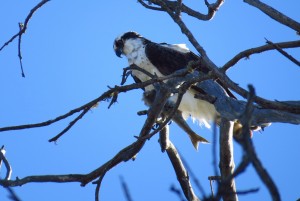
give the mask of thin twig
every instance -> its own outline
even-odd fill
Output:
[[[54,137],[48,140],[50,142],[55,142],[63,135],[71,128],[76,124],[78,120],[79,120],[88,112],[90,108],[87,108],[83,110],[74,120],[70,122],[68,126],[62,131]]]
[[[95,193],[95,201],[99,201],[100,199],[100,195],[99,197],[100,193],[100,189],[102,181],[104,177],[105,173],[101,175],[100,175],[98,180],[92,183],[95,184],[96,184]]]
[[[8,191],[9,192],[9,196],[8,197],[13,201],[21,201],[21,199],[19,198],[11,187],[5,187]]]
[[[22,77],[25,77],[25,72],[24,74],[22,59],[21,48],[22,32],[21,32],[24,26],[22,23],[19,23],[20,33],[18,37],[18,55],[20,64]]]
[[[21,69],[21,73],[22,77],[25,77],[25,73],[24,73],[22,60],[21,47],[22,36],[25,32],[27,28],[29,22],[34,13],[46,3],[51,0],[43,0],[40,2],[33,8],[31,10],[27,16],[24,22],[25,23],[19,23],[19,32],[14,35],[6,42],[1,46],[0,51],[1,51],[13,41],[18,37],[18,56],[20,64]]]
[[[34,128],[47,126],[67,118],[71,116],[76,113],[80,112],[86,108],[91,108],[99,102],[111,98],[111,94],[115,93],[119,93],[126,92],[131,90],[145,87],[156,82],[158,82],[162,81],[166,79],[169,79],[173,76],[165,76],[167,77],[158,78],[154,78],[145,82],[140,83],[136,83],[123,86],[118,86],[114,88],[112,88],[102,94],[98,97],[91,101],[64,114],[52,119],[38,123],[32,124],[27,124],[15,126],[11,126],[5,127],[0,128],[0,132],[16,130],[20,130],[25,129]]]
[[[300,62],[292,56],[283,50],[281,47],[274,43],[266,39],[267,44],[270,44],[271,45],[279,52],[284,56],[297,65],[300,66]]]
[[[221,71],[226,72],[229,68],[233,66],[242,59],[244,58],[248,58],[250,55],[260,53],[271,50],[274,50],[275,48],[274,46],[270,44],[267,44],[265,45],[253,48],[248,49],[243,51],[239,53],[230,60],[221,68],[220,69]],[[300,47],[300,40],[298,40],[296,41],[283,42],[277,43],[273,43],[277,46],[281,48],[293,48]]]
[[[209,179],[210,183],[211,195],[213,197],[214,197],[214,193],[213,186],[212,184],[213,180]]]
[[[201,193],[203,196],[204,197],[206,193],[205,192],[205,191],[200,182],[198,178],[194,173],[189,165],[183,156],[181,156],[182,163],[183,163],[187,170],[187,171],[195,184],[195,185]]]
[[[170,122],[172,118],[175,114],[181,102],[182,98],[184,94],[183,93],[179,93],[176,102],[172,108],[171,111],[170,111],[163,117],[165,118],[162,123],[161,121],[159,124],[159,127],[157,128],[152,132],[145,136],[143,136],[143,139],[149,139],[159,132]]]
[[[156,0],[162,8],[166,10],[167,13],[171,16],[174,21],[181,29],[182,33],[183,33],[187,36],[189,40],[194,46],[201,55],[201,56],[206,57],[207,57],[206,53],[204,49],[198,42],[195,38],[192,33],[187,27],[180,17],[176,16],[173,11],[173,9],[172,11],[165,2],[161,0]]]
[[[36,5],[33,9],[32,8],[29,14],[28,14],[23,24],[23,28],[20,30],[14,35],[6,42],[1,46],[0,51],[2,51],[6,45],[7,46],[10,43],[16,38],[20,35],[21,35],[26,32],[27,26],[32,16],[35,12],[36,11],[46,3],[51,0],[42,0],[41,2]]]
[[[144,0],[138,0],[139,3],[143,6],[148,9],[159,11],[164,11],[162,8],[158,7],[151,6],[145,3]]]
[[[298,32],[296,33],[300,33],[300,23],[290,18],[277,10],[266,4],[261,1],[257,0],[245,0],[243,1],[257,8],[270,17],[276,21],[287,26],[296,31]]]
[[[181,201],[186,201],[183,196],[182,193],[182,192],[178,187],[177,189],[173,183],[170,188],[170,191],[177,195],[180,200]]]
[[[132,198],[127,184],[122,176],[120,176],[120,180],[123,192],[124,192],[125,197],[127,201],[133,201],[133,200]]]
[[[4,180],[10,180],[12,172],[12,170],[11,166],[5,156],[6,151],[5,150],[3,145],[2,148],[0,150],[0,162],[2,161],[4,163],[6,170],[6,175]]]

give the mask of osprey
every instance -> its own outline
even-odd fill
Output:
[[[134,64],[150,73],[159,77],[169,75],[180,69],[186,68],[190,61],[196,61],[200,58],[188,49],[185,44],[177,44],[155,43],[143,37],[139,34],[135,32],[127,32],[115,39],[113,47],[117,56],[125,55],[127,57],[129,65]],[[187,132],[195,148],[198,149],[198,142],[206,143],[209,142],[191,130],[184,120],[190,117],[210,129],[210,123],[219,115],[214,106],[214,105],[204,100],[196,99],[195,100],[194,95],[204,90],[199,89],[195,86],[192,86],[183,96],[181,102],[175,115],[172,120],[174,120],[181,128]],[[137,70],[132,70],[132,76],[136,82],[143,82],[151,79],[149,76],[142,72]],[[145,94],[149,93],[154,90],[153,84],[145,87],[144,99],[146,105],[151,105],[151,101],[145,96]],[[229,90],[221,87],[226,95],[233,96]],[[176,102],[177,98],[176,94],[169,98],[169,101]],[[203,73],[207,73],[209,69],[201,69]]]

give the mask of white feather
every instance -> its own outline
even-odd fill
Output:
[[[178,109],[183,112],[182,113],[185,119],[190,117],[194,120],[198,121],[200,125],[204,124],[207,128],[211,128],[209,122],[213,121],[217,113],[215,107],[211,104],[205,101],[194,98],[195,92],[189,89],[184,95]],[[123,52],[128,59],[129,65],[134,64],[140,67],[154,75],[155,74],[160,77],[163,76],[154,65],[150,62],[145,53],[145,47],[141,38],[134,39],[130,39],[126,41],[125,40]],[[185,53],[190,51],[185,44],[176,44],[172,45],[164,44],[162,45]],[[142,82],[146,81],[151,78],[140,71],[134,70],[132,72],[134,76],[138,77]],[[176,95],[171,96],[169,100],[173,102],[176,102],[178,96]],[[145,91],[149,91],[153,89],[152,85],[145,87]]]
[[[183,96],[183,97],[178,109],[183,112],[182,113],[185,120],[189,117],[191,117],[193,121],[197,121],[200,125],[204,125],[205,127],[210,128],[210,124],[209,123],[214,120],[214,119],[217,114],[215,107],[211,104],[205,101],[193,98],[195,94],[192,90],[188,90]],[[175,96],[170,97],[170,101],[175,102],[176,102],[177,98],[177,95],[173,95]]]

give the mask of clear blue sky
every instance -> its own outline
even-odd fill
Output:
[[[169,16],[163,13],[147,10],[135,1],[88,1],[50,1],[35,13],[23,38],[22,46],[23,62],[26,77],[22,79],[17,54],[17,40],[0,52],[0,82],[1,104],[0,127],[45,121],[67,112],[97,97],[107,90],[107,86],[114,86],[120,83],[123,68],[127,66],[126,58],[120,59],[114,55],[112,45],[115,37],[128,30],[133,30],[156,42],[187,43],[190,48],[194,49]],[[0,145],[6,145],[7,157],[13,168],[13,178],[33,175],[79,173],[88,173],[110,159],[121,149],[135,141],[134,135],[138,135],[146,117],[137,117],[136,112],[146,108],[141,101],[141,89],[119,95],[118,103],[108,110],[108,103],[102,102],[99,107],[90,112],[54,145],[47,140],[60,132],[72,119],[68,119],[49,127],[27,130],[0,133]],[[184,15],[184,19],[209,56],[220,67],[240,51],[265,44],[265,38],[274,42],[279,42],[300,39],[294,31],[272,20],[255,8],[240,1],[227,1],[221,8],[212,21],[206,22],[197,21]],[[171,184],[179,185],[166,153],[161,153],[157,135],[147,142],[135,161],[123,163],[108,172],[103,181],[100,195],[102,201],[114,201],[125,200],[119,180],[120,174],[126,180],[134,200],[179,200],[169,189]],[[299,174],[300,164],[300,133],[299,126],[276,123],[261,133],[255,133],[253,139],[258,155],[278,186],[283,200],[295,200],[300,198]],[[283,57],[276,51],[251,56],[250,60],[241,61],[229,71],[229,77],[244,88],[250,83],[256,88],[257,94],[271,100],[299,100],[300,73],[299,68]],[[80,187],[79,183],[69,183],[61,184],[46,183],[42,184],[28,184],[13,189],[22,200],[94,200],[94,185],[89,184],[85,187]],[[199,179],[207,194],[210,193],[207,177],[213,175],[212,162],[212,145],[200,145],[198,153],[194,150],[187,137],[176,125],[171,124],[171,139],[186,159]],[[0,13],[0,46],[18,31],[18,22],[22,22],[30,10],[40,1],[21,1],[11,0],[1,2]],[[245,190],[259,187],[259,193],[239,197],[242,201],[259,200],[271,200],[266,189],[259,179],[252,167],[248,167],[247,171],[236,179],[237,190]],[[300,22],[299,6],[300,2],[292,0],[285,1],[264,1]],[[191,125],[197,132],[211,141],[212,131],[195,125]],[[203,1],[191,1],[186,2],[206,13]],[[242,152],[239,145],[235,144],[235,163],[240,161]],[[7,191],[0,187],[0,200],[7,200]],[[299,60],[300,50],[287,50]],[[134,82],[130,79],[128,83]]]

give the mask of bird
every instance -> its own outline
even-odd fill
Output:
[[[160,77],[166,76],[171,74],[178,70],[186,68],[191,61],[198,61],[200,57],[187,48],[186,44],[177,44],[159,43],[153,42],[134,31],[128,31],[117,37],[114,41],[113,47],[115,54],[119,57],[125,56],[128,60],[128,65],[135,65],[141,68],[151,74]],[[178,108],[173,117],[172,120],[180,126],[188,135],[195,149],[198,150],[199,143],[208,143],[208,141],[194,132],[185,121],[189,117],[191,117],[193,121],[197,121],[200,125],[204,125],[205,127],[210,128],[210,123],[217,120],[215,118],[220,116],[213,104],[204,100],[196,99],[195,95],[199,93],[205,93],[202,89],[194,85],[187,90],[184,94]],[[144,89],[143,99],[146,105],[150,107],[153,100],[153,95],[149,96],[156,88],[152,85],[147,85]],[[150,76],[138,70],[132,70],[131,74],[135,82],[144,82],[151,79]],[[221,92],[230,97],[235,98],[231,92],[218,81],[214,81],[214,85],[221,89]],[[168,99],[168,102],[175,103],[179,95],[175,94]],[[201,68],[201,73],[208,73],[210,69]],[[241,125],[235,126],[236,130],[241,130]]]

